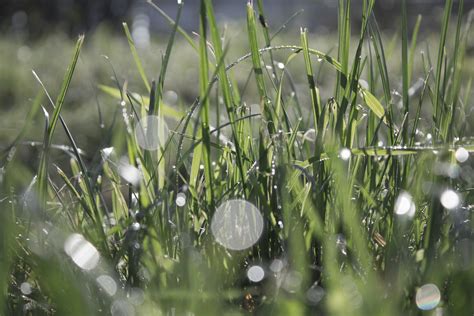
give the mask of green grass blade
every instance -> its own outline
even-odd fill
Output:
[[[143,67],[134,42],[131,34],[128,27],[127,23],[124,22],[122,25],[127,38],[130,49],[138,71],[147,90],[147,92],[150,92],[150,85]]]
[[[211,139],[209,117],[209,112],[210,104],[208,95],[209,77],[209,65],[207,47],[207,34],[206,11],[205,2],[201,0],[200,9],[200,25],[199,58],[200,63],[199,76],[200,98],[202,104],[201,115],[201,126],[202,144],[203,148],[197,151],[202,151],[202,157],[204,165],[205,179],[207,189],[206,191],[206,195],[209,205],[213,206],[214,199],[213,180],[213,172],[211,162]],[[192,176],[196,176],[197,172],[196,167],[197,163],[193,160]],[[195,156],[196,161],[200,160],[198,154]]]

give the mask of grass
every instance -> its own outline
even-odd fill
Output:
[[[25,129],[1,152],[0,198],[2,230],[0,265],[0,310],[7,315],[105,315],[236,315],[249,313],[287,315],[420,315],[425,314],[472,315],[474,272],[472,261],[472,214],[474,173],[469,153],[474,151],[470,113],[471,75],[466,60],[471,18],[463,15],[462,2],[446,1],[436,57],[429,48],[416,59],[421,17],[409,31],[405,1],[400,2],[401,24],[400,68],[390,72],[390,57],[398,57],[384,41],[372,10],[374,0],[363,0],[361,25],[355,40],[350,21],[354,4],[347,0],[339,0],[337,57],[311,47],[319,41],[302,28],[299,43],[278,43],[266,19],[263,1],[247,4],[246,44],[249,53],[233,62],[232,43],[224,39],[215,18],[211,0],[201,0],[198,42],[178,25],[183,4],[179,2],[175,20],[161,11],[172,27],[157,77],[150,77],[125,23],[123,27],[140,83],[135,86],[114,74],[114,85],[99,83],[101,92],[117,99],[114,110],[103,114],[102,145],[85,155],[61,113],[69,106],[67,101],[84,39],[79,37],[55,103],[39,75],[39,91],[24,125],[31,125],[43,106],[44,127],[37,169],[33,175],[16,155],[26,134]],[[263,217],[264,233],[252,247],[239,251],[224,248],[210,227],[219,206],[232,199],[244,199],[257,207]],[[199,73],[195,100],[183,109],[166,103],[164,92],[177,49],[179,37],[184,37],[194,55]],[[145,115],[155,115],[172,127],[157,150],[143,150],[134,135]],[[253,266],[263,267],[264,279],[254,283],[246,272]],[[60,121],[68,143],[61,146],[52,142]],[[54,160],[53,149],[68,153],[68,165]],[[441,292],[424,299],[419,298],[431,283]],[[436,307],[436,311],[422,312],[427,307]],[[246,100],[251,100],[258,105],[249,106]]]

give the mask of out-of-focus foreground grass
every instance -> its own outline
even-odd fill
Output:
[[[277,29],[267,28],[262,0],[247,4],[247,21],[225,27],[216,24],[211,0],[201,1],[199,36],[177,29],[183,3],[178,2],[177,24],[171,25],[169,34],[157,35],[149,48],[137,50],[127,31],[122,38],[103,30],[72,43],[59,33],[27,45],[7,36],[0,40],[3,61],[0,65],[0,219],[2,224],[0,246],[0,311],[7,314],[62,315],[238,315],[247,313],[285,315],[472,315],[473,284],[473,115],[471,83],[473,61],[470,36],[472,14],[453,14],[454,1],[447,0],[440,31],[408,28],[403,0],[399,34],[381,34],[372,12],[373,0],[363,0],[361,29],[350,29],[351,1],[340,0],[334,16],[339,26],[335,34],[317,35],[295,26],[272,38]]]

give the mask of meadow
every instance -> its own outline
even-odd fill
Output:
[[[299,26],[297,14],[279,27],[267,20],[262,0],[246,3],[247,21],[224,26],[217,23],[211,0],[201,0],[198,29],[194,34],[179,27],[184,2],[178,1],[177,15],[171,17],[150,1],[150,10],[158,10],[171,28],[146,50],[137,47],[127,23],[123,24],[123,37],[110,39],[107,30],[100,30],[93,36],[79,36],[74,46],[59,34],[28,46],[6,36],[0,42],[5,57],[0,64],[1,123],[0,130],[0,315],[474,315],[473,222],[474,146],[472,94],[472,12],[464,11],[464,1],[446,0],[440,25],[424,27],[422,14],[413,25],[408,19],[407,0],[399,1],[399,30],[390,35],[380,30],[373,10],[374,0],[363,0],[358,28],[351,23],[355,4],[348,0],[339,0],[334,16],[339,28],[330,34],[312,34]]]

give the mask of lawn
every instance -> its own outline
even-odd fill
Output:
[[[382,32],[372,11],[375,0],[363,0],[360,8],[348,0],[339,0],[334,16],[339,28],[328,34],[312,34],[299,26],[296,15],[281,28],[269,26],[262,0],[247,3],[247,20],[224,27],[216,22],[212,0],[201,0],[198,29],[194,34],[179,27],[184,2],[177,1],[177,16],[161,16],[170,23],[169,33],[159,34],[147,49],[137,47],[126,22],[119,38],[103,28],[72,43],[59,33],[28,44],[7,35],[0,39],[1,124],[0,129],[0,314],[11,315],[416,315],[474,315],[473,213],[474,149],[472,90],[473,63],[471,25],[473,14],[463,10],[464,1],[446,0],[440,25],[424,27],[421,14],[413,26],[408,20],[406,0],[400,0],[396,33]],[[357,28],[350,22],[355,12],[363,12]],[[152,3],[149,10],[161,10]]]

